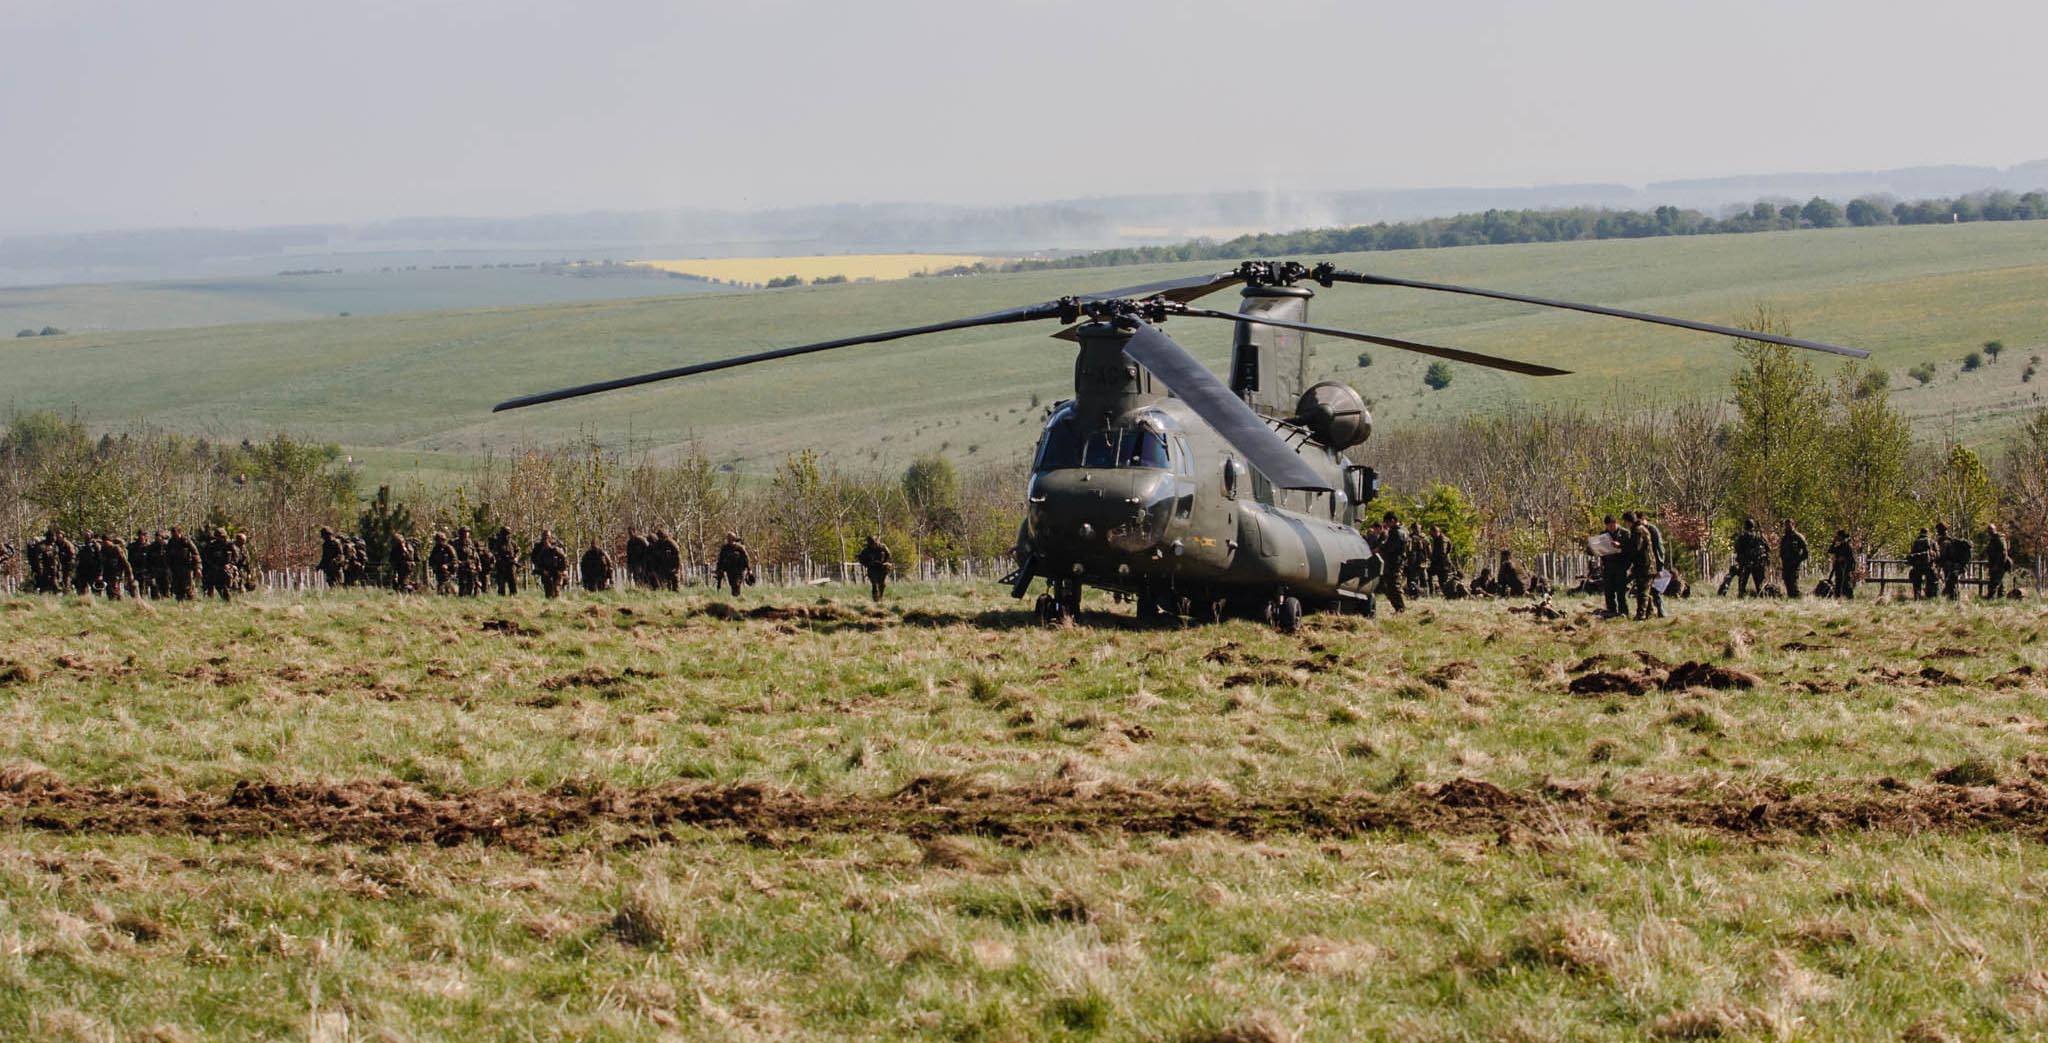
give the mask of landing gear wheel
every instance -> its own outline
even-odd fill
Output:
[[[1063,622],[1069,620],[1078,621],[1082,588],[1080,582],[1075,580],[1066,580],[1055,583],[1049,596],[1054,600],[1058,615],[1053,622]]]
[[[1038,622],[1044,626],[1056,626],[1065,621],[1066,614],[1059,600],[1049,593],[1040,595],[1036,602],[1035,611]]]
[[[1298,599],[1292,596],[1283,596],[1270,604],[1267,613],[1269,622],[1282,633],[1291,634],[1297,632],[1303,615],[1302,605]]]

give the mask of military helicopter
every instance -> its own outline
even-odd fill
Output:
[[[1035,451],[1013,573],[1004,579],[1019,599],[1042,577],[1048,586],[1036,603],[1040,620],[1053,622],[1077,616],[1084,586],[1132,595],[1140,618],[1169,614],[1216,620],[1231,615],[1263,617],[1283,631],[1294,631],[1306,611],[1363,603],[1381,564],[1359,529],[1362,511],[1378,491],[1377,474],[1341,455],[1368,440],[1371,416],[1357,390],[1332,380],[1310,384],[1308,333],[1357,341],[1535,377],[1564,375],[1567,371],[1530,362],[1306,322],[1311,283],[1326,289],[1344,283],[1447,292],[1615,317],[1861,358],[1868,352],[1809,340],[1614,308],[1283,261],[1247,261],[1228,271],[1073,296],[975,316],[783,348],[529,395],[499,403],[496,412],[829,350],[998,324],[1057,320],[1064,328],[1053,336],[1077,343],[1073,396],[1050,409]],[[1168,320],[1186,317],[1237,323],[1227,385],[1158,327]],[[1236,313],[1196,307],[1193,301],[1233,286],[1242,288]]]

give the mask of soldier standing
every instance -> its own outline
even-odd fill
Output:
[[[1799,585],[1799,573],[1802,565],[1809,557],[1808,541],[1791,520],[1787,519],[1784,523],[1778,550],[1786,598],[1797,598],[1801,596]]]
[[[50,545],[46,536],[39,536],[29,541],[26,548],[26,563],[31,592],[44,593],[49,565]]]
[[[194,580],[201,564],[201,556],[197,544],[177,526],[172,526],[164,551],[168,571],[171,594],[179,601],[191,600],[194,595]]]
[[[72,561],[72,577],[74,592],[81,596],[93,591],[99,582],[98,537],[88,528],[83,533],[80,541],[74,551]]]
[[[387,580],[389,588],[396,592],[407,592],[411,587],[411,576],[416,563],[416,553],[409,539],[401,534],[393,532],[386,553],[388,572]]]
[[[476,596],[482,589],[479,554],[468,527],[459,527],[452,544],[455,560],[458,593],[463,596]]]
[[[2011,566],[2007,542],[1995,523],[1987,523],[1985,554],[1987,581],[1984,588],[1985,596],[1999,598],[2005,597],[2005,578]]]
[[[1838,529],[1835,539],[1829,548],[1831,565],[1830,582],[1834,597],[1853,600],[1857,557],[1853,543],[1846,529]]]
[[[541,579],[545,596],[551,599],[559,596],[569,565],[567,555],[556,543],[551,529],[544,529],[541,538],[531,549],[530,558],[534,572]],[[510,533],[506,530],[501,530],[507,541],[507,552],[512,549],[509,545]]]
[[[1632,535],[1629,530],[1621,528],[1615,516],[1610,514],[1603,518],[1603,533],[1619,548],[1614,552],[1601,556],[1599,560],[1603,605],[1602,616],[1610,618],[1627,615],[1627,589]]]
[[[1383,563],[1378,591],[1385,596],[1396,613],[1406,610],[1402,588],[1409,555],[1409,543],[1394,511],[1387,511],[1382,520],[1386,532],[1377,547]]]
[[[135,534],[135,538],[126,545],[126,556],[130,567],[131,587],[137,597],[149,596],[149,571],[147,563],[148,540],[146,531],[138,529]]]
[[[256,589],[256,579],[251,555],[248,548],[248,537],[246,531],[235,535],[230,546],[230,564],[233,570],[231,578],[236,589],[245,593],[253,593]]]
[[[1932,598],[1937,592],[1934,566],[1936,550],[1927,529],[1919,529],[1906,558],[1909,568],[1909,579],[1915,599]]]
[[[427,560],[434,579],[436,593],[446,595],[451,592],[458,569],[454,550],[444,533],[437,531],[432,534],[432,544]]]
[[[639,532],[636,527],[629,527],[627,540],[625,546],[625,557],[629,580],[634,584],[640,586],[652,586],[648,564],[649,543]]]
[[[508,596],[517,594],[517,571],[519,563],[519,556],[509,527],[501,526],[490,542],[492,562],[492,572],[497,595]],[[537,575],[540,569],[540,562],[536,559],[533,564]],[[538,550],[542,543],[536,543],[534,548]]]
[[[1428,573],[1429,581],[1440,595],[1447,593],[1451,576],[1451,568],[1448,539],[1439,526],[1432,525],[1429,529],[1428,560]]]
[[[209,531],[206,539],[199,549],[200,555],[202,594],[206,596],[219,596],[224,602],[231,601],[232,561],[232,550],[223,528],[216,526]]]
[[[1945,522],[1938,522],[1936,526],[1935,543],[1943,596],[1951,600],[1959,599],[1961,574],[1967,568],[1972,551],[1967,540],[1952,538]]]
[[[579,563],[581,584],[587,592],[596,593],[609,589],[612,583],[613,559],[600,546],[594,537],[588,549],[584,552]]]
[[[1427,563],[1428,544],[1420,522],[1410,522],[1406,532],[1406,548],[1405,567],[1407,591],[1412,597],[1428,591]]]
[[[321,526],[319,530],[321,545],[321,553],[317,567],[329,588],[338,588],[342,585],[345,563],[345,552],[338,537],[327,526]]]
[[[107,596],[118,601],[125,591],[130,593],[134,592],[134,577],[131,564],[118,537],[110,535],[102,540],[99,556],[99,569]]]
[[[1635,602],[1634,620],[1647,620],[1651,610],[1652,583],[1658,567],[1655,545],[1647,523],[1640,515],[1629,514],[1632,522],[1628,544],[1628,574]],[[1656,611],[1660,619],[1663,614],[1660,602]]]
[[[750,554],[736,532],[728,532],[718,554],[716,565],[716,575],[719,582],[729,585],[733,596],[738,596],[746,576],[752,566]]]
[[[892,564],[890,551],[881,541],[878,534],[870,534],[856,560],[864,569],[871,588],[871,597],[877,601],[881,600]]]

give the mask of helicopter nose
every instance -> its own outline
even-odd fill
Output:
[[[1054,471],[1037,477],[1031,486],[1027,519],[1034,541],[1043,548],[1077,554],[1138,553],[1156,548],[1162,542],[1171,510],[1174,487],[1170,474],[1130,470]]]

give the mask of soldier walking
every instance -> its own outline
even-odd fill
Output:
[[[481,563],[479,553],[468,527],[459,527],[451,547],[455,556],[455,564],[458,593],[462,596],[476,596],[483,590]]]
[[[568,557],[556,542],[551,529],[544,529],[540,539],[531,549],[530,558],[534,572],[541,580],[546,598],[554,599],[559,596],[569,565]],[[509,531],[500,530],[507,537],[509,550]],[[500,593],[504,592],[501,584]]]
[[[654,539],[650,542],[647,553],[652,584],[657,590],[679,591],[682,562],[680,546],[666,528],[657,529]]]
[[[322,525],[319,530],[321,545],[321,553],[317,567],[330,589],[338,589],[342,584],[345,562],[345,551],[338,536],[328,527]]]
[[[1800,569],[1809,556],[1809,543],[1791,519],[1786,519],[1783,525],[1778,551],[1786,598],[1800,598],[1799,579]]]
[[[509,527],[501,526],[490,542],[493,578],[497,595],[508,596],[517,594],[517,571],[519,556]],[[534,566],[537,575],[541,564],[536,560]],[[536,542],[535,549],[542,545]]]
[[[872,600],[882,600],[892,563],[890,551],[882,542],[877,534],[870,534],[856,560],[864,569],[870,586]]]
[[[434,580],[436,594],[447,595],[453,591],[458,567],[454,548],[444,533],[437,531],[432,534],[432,542],[428,558],[429,568]]]
[[[1376,548],[1383,562],[1378,593],[1385,595],[1394,612],[1399,613],[1405,611],[1405,603],[1402,589],[1409,555],[1409,543],[1394,511],[1387,511],[1381,519],[1386,531]]]
[[[629,527],[627,540],[625,546],[625,558],[629,581],[635,585],[644,587],[652,586],[648,564],[649,541],[641,535],[636,527]]]
[[[387,580],[390,590],[402,593],[412,588],[411,577],[417,562],[417,553],[410,539],[400,533],[393,533],[386,554],[389,573]]]
[[[593,538],[588,549],[582,555],[579,566],[581,584],[587,592],[596,593],[610,589],[612,584],[613,558],[599,546],[598,542]]]
[[[201,565],[201,557],[198,545],[177,526],[172,526],[164,551],[168,572],[170,592],[177,600],[188,601],[194,597],[194,582]]]
[[[742,585],[752,568],[751,555],[736,532],[728,532],[716,560],[715,573],[719,583],[729,585],[732,595],[736,597],[740,594]]]

